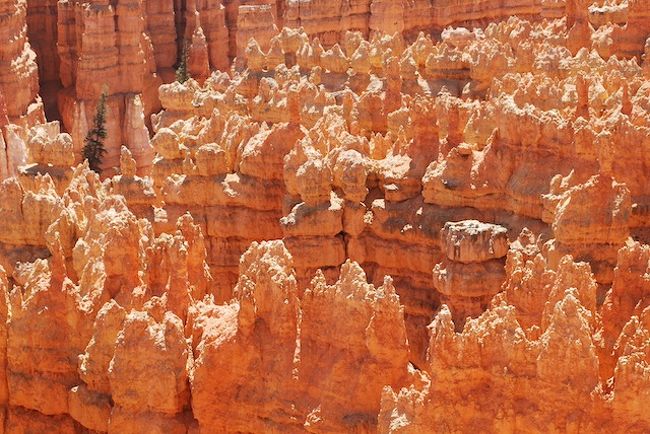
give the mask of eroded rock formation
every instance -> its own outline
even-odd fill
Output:
[[[27,162],[27,150],[25,144],[29,127],[44,121],[44,113],[43,104],[38,94],[39,89],[37,65],[34,52],[27,38],[26,1],[22,0],[3,0],[0,4],[0,19],[2,23],[0,31],[0,39],[2,46],[0,53],[0,180],[16,174],[17,167]]]
[[[648,432],[650,417],[644,403],[650,392],[650,83],[650,25],[645,2],[533,1],[510,2],[352,1],[275,1],[141,2],[137,0],[33,2],[11,0],[0,5],[2,45],[0,52],[0,139],[0,279],[0,432],[138,433],[255,432]],[[101,177],[79,162],[84,139],[100,92],[108,92],[107,152]],[[174,69],[183,50],[188,53],[189,81],[174,81]]]

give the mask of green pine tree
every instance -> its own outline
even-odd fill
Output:
[[[190,77],[187,67],[188,61],[188,46],[187,41],[183,41],[181,52],[181,55],[178,66],[176,70],[176,80],[181,84],[186,82]]]
[[[101,166],[103,157],[106,152],[104,145],[104,141],[108,135],[105,127],[106,115],[106,106],[107,92],[103,91],[98,102],[92,128],[87,133],[83,150],[83,158],[88,161],[90,169],[101,175]]]

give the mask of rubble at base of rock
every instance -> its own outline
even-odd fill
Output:
[[[646,0],[604,1],[454,2],[361,0],[352,2],[219,0],[195,3],[0,0],[0,93],[0,385],[0,432],[130,433],[287,432],[421,433],[438,432],[650,432],[650,259],[650,3]],[[107,149],[100,176],[80,160],[85,137],[101,92],[107,92]],[[183,50],[191,78],[183,83],[173,80]]]

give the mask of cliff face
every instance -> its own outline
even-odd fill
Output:
[[[385,38],[369,44],[350,34],[343,45],[326,50],[300,32],[283,32],[271,41],[267,54],[255,42],[247,47],[248,70],[234,78],[215,74],[208,82],[209,96],[193,82],[160,87],[164,111],[154,118],[154,146],[159,154],[154,163],[154,183],[164,197],[166,216],[176,216],[187,210],[203,217],[213,269],[235,284],[237,259],[251,241],[282,237],[295,258],[299,280],[308,281],[317,268],[332,273],[349,257],[364,265],[376,279],[388,273],[398,280],[412,344],[419,348],[422,362],[427,339],[422,330],[442,294],[450,304],[454,294],[467,298],[469,312],[480,313],[501,287],[505,236],[514,237],[525,225],[545,235],[550,258],[556,263],[565,253],[590,262],[597,281],[604,288],[612,282],[617,252],[630,234],[643,239],[647,188],[643,167],[648,163],[642,153],[631,159],[620,139],[607,133],[605,125],[619,125],[644,142],[646,127],[618,110],[644,94],[639,65],[596,58],[582,49],[573,57],[567,48],[562,55],[575,66],[548,73],[546,56],[518,58],[511,47],[544,47],[545,34],[554,30],[515,19],[490,28],[485,36],[461,30],[445,32],[437,45],[423,36],[409,47],[399,38]],[[474,219],[502,225],[498,241],[488,236],[486,244],[462,260],[449,253],[465,237],[439,233],[447,221]],[[585,79],[580,69],[602,70],[602,77],[609,77],[604,65],[629,78],[627,83],[608,84],[606,102],[595,111],[596,96],[589,86],[605,86],[598,74]],[[234,228],[229,220],[259,222],[254,229]],[[555,98],[534,106],[534,96],[542,90]],[[282,66],[282,59],[294,59],[303,72]],[[410,253],[398,258],[389,253],[397,246]],[[570,28],[557,42],[559,48],[570,41]],[[434,277],[438,291],[431,291],[432,268],[440,262]],[[502,73],[490,83],[488,70]],[[600,203],[597,213],[587,203]],[[425,94],[438,91],[435,101]],[[481,282],[473,291],[469,281]],[[327,107],[340,101],[337,111]],[[184,177],[169,177],[181,171]]]
[[[64,89],[59,95],[59,108],[64,125],[70,131],[76,146],[75,154],[80,156],[86,132],[90,128],[100,94],[105,91],[108,95],[106,114],[108,132],[104,162],[105,167],[117,167],[120,145],[125,144],[132,149],[143,166],[151,157],[147,153],[150,148],[144,120],[144,108],[141,93],[145,87],[145,81],[155,79],[147,68],[142,36],[144,28],[142,3],[138,1],[114,5],[102,2],[88,4],[74,1],[58,3],[59,23],[58,48],[61,61],[61,79]]]
[[[230,0],[171,2],[129,0],[88,2],[35,0],[28,2],[6,2],[7,18],[3,40],[11,41],[6,48],[6,59],[14,59],[3,76],[4,92],[13,95],[6,108],[12,123],[27,122],[27,127],[43,121],[43,107],[50,121],[59,120],[73,138],[76,162],[81,162],[81,149],[100,93],[104,90],[108,95],[108,133],[104,166],[109,176],[118,164],[121,145],[127,145],[133,154],[140,174],[148,174],[151,168],[150,116],[162,107],[156,91],[160,85],[174,81],[174,70],[186,44],[190,74],[202,84],[214,69],[227,70],[234,59],[239,58],[237,66],[242,67],[248,42],[254,37],[265,53],[270,49],[273,35],[285,26],[303,29],[327,49],[346,44],[346,31],[360,31],[363,36],[371,38],[398,33],[411,43],[421,31],[438,35],[447,27],[456,25],[483,26],[515,15],[535,20],[541,17],[561,18],[566,10],[569,41],[566,46],[575,54],[580,47],[592,45],[604,56],[639,56],[643,53],[647,31],[647,8],[641,0],[613,7],[573,0],[566,2],[531,1],[508,2],[470,1],[454,2],[361,0],[336,2],[315,0],[304,1]],[[27,161],[24,153],[7,132],[4,137],[3,166],[0,177],[4,179]],[[44,102],[42,108],[37,101],[40,86]],[[486,66],[484,79],[489,80],[490,68]],[[15,87],[17,77],[24,85]],[[40,61],[34,63],[34,52]],[[355,53],[345,51],[349,58]]]
[[[128,146],[136,159],[139,173],[147,173],[150,169],[152,154],[147,127],[150,115],[161,109],[156,90],[162,82],[174,80],[174,69],[184,45],[188,44],[190,71],[197,78],[207,78],[211,69],[226,69],[229,64],[225,44],[228,39],[224,7],[220,1],[176,4],[172,2],[135,2],[42,2],[16,3],[12,19],[5,28],[9,33],[3,40],[12,40],[10,59],[21,58],[21,71],[12,72],[28,78],[29,85],[21,87],[14,106],[8,107],[10,117],[24,116],[28,104],[37,96],[39,77],[49,120],[60,120],[73,138],[76,161],[80,161],[85,135],[94,114],[99,96],[103,90],[109,95],[107,106],[108,134],[104,166],[108,171],[118,165],[121,144]],[[35,72],[36,65],[26,40],[25,18],[26,14],[30,39],[38,56],[39,75]],[[12,173],[25,159],[10,160]],[[20,89],[6,90],[14,94]]]
[[[18,0],[3,0],[0,4],[0,18],[2,25],[0,31],[0,41],[3,41],[0,51],[0,180],[16,174],[17,166],[27,163],[27,155],[25,143],[28,128],[33,125],[44,121],[43,105],[38,93],[39,89],[37,65],[34,52],[27,38],[26,2]]]
[[[0,198],[0,432],[107,432],[111,433],[286,432],[647,432],[650,428],[647,409],[650,319],[650,111],[647,59],[638,57],[650,35],[641,2],[615,6],[581,1],[525,3],[454,2],[453,6],[423,1],[145,2],[121,0],[86,3],[59,1],[55,10],[58,64],[42,66],[40,80],[56,91],[62,123],[44,120],[35,58],[26,38],[25,22],[52,28],[52,6],[5,4],[7,53],[0,57],[0,90],[4,96]],[[102,179],[78,159],[99,93],[108,92],[108,147]],[[172,74],[186,40],[190,80],[179,84]],[[624,10],[627,19],[599,27],[595,17]],[[52,41],[39,33],[35,51],[51,56]],[[450,23],[488,23],[483,29],[442,28]],[[533,18],[502,18],[509,11]],[[28,85],[14,86],[16,73]]]

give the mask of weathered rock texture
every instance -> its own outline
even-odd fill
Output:
[[[438,35],[447,31],[448,26],[483,26],[517,16],[534,20],[565,17],[567,46],[574,55],[581,47],[594,46],[602,56],[641,57],[649,28],[646,3],[642,0],[611,4],[607,2],[535,0],[504,2],[476,1],[434,2],[430,0],[402,1],[370,0],[338,1],[308,0],[223,0],[171,2],[131,0],[103,1],[6,0],[7,20],[1,40],[6,40],[5,66],[11,71],[2,74],[3,92],[13,95],[7,107],[10,118],[28,119],[29,127],[43,118],[43,106],[37,98],[39,83],[48,119],[62,121],[64,128],[73,138],[76,162],[80,162],[83,143],[100,92],[105,89],[109,95],[107,152],[104,163],[107,177],[114,174],[111,169],[117,167],[121,146],[126,144],[135,158],[139,174],[149,174],[152,152],[149,140],[150,115],[162,107],[156,91],[160,83],[174,81],[174,71],[185,46],[188,53],[189,71],[201,84],[214,69],[227,70],[231,61],[237,57],[241,67],[250,38],[255,38],[263,51],[272,50],[271,58],[291,66],[295,61],[297,39],[271,47],[271,40],[276,31],[285,27],[302,28],[318,42],[313,48],[342,46],[349,58],[358,47],[346,37],[347,31],[359,31],[364,37],[379,38],[383,35],[400,34],[411,43],[421,31]],[[25,160],[20,144],[6,143],[0,170],[0,179],[11,175]],[[4,142],[16,141],[9,135],[5,134]],[[489,79],[490,68],[486,66],[485,78]],[[459,33],[454,39],[460,41],[464,37]],[[377,52],[369,54],[378,62]]]
[[[0,432],[138,433],[255,432],[649,432],[650,353],[650,29],[647,2],[531,1],[231,1],[184,2],[72,0],[44,3],[3,2],[0,54],[1,135],[0,236]],[[101,178],[79,160],[84,137],[101,90],[108,91],[108,149]],[[44,63],[39,70],[48,115],[55,97],[61,122],[45,120],[38,92],[37,62],[25,36],[31,34]],[[192,80],[174,82],[174,68],[185,45]]]
[[[446,256],[443,261],[435,266],[433,270],[433,285],[441,295],[441,300],[453,313],[455,322],[461,329],[467,316],[477,316],[486,309],[493,296],[499,293],[505,277],[504,258],[508,249],[507,229],[501,226],[485,224],[474,220],[467,221],[446,223],[441,232],[441,242]]]
[[[1,0],[0,5],[0,69],[0,180],[16,174],[17,167],[27,161],[27,150],[25,144],[28,128],[44,121],[44,114],[43,105],[38,93],[39,89],[37,65],[34,52],[27,38],[26,4],[25,0]]]

